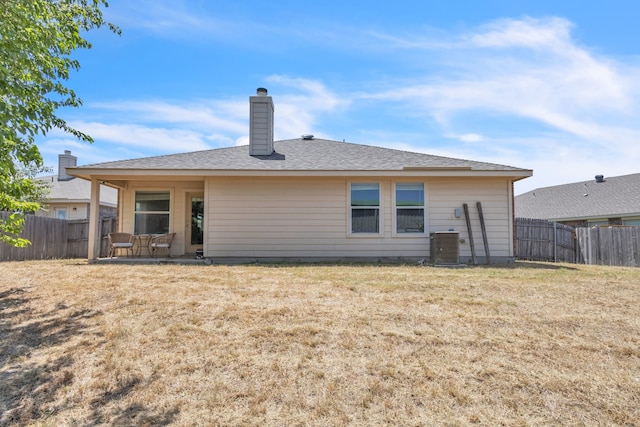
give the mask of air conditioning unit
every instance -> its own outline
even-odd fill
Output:
[[[431,261],[436,265],[459,264],[460,249],[459,231],[440,231],[431,233],[430,234],[430,249]]]

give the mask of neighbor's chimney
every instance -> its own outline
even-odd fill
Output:
[[[256,96],[250,96],[250,134],[249,139],[250,151],[250,155],[255,156],[266,156],[271,155],[274,151],[273,147],[274,133],[274,105],[271,97],[267,95],[267,89],[258,87]]]
[[[59,154],[58,177],[58,181],[67,181],[73,179],[74,177],[67,175],[66,172],[67,167],[75,167],[77,164],[77,157],[71,155],[71,150],[65,150],[63,154]]]

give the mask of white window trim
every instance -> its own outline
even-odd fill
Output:
[[[347,191],[347,201],[346,208],[347,222],[347,236],[354,238],[381,238],[384,234],[384,210],[383,183],[377,180],[361,180],[357,181],[348,181],[346,185]],[[379,193],[378,219],[378,233],[356,233],[352,232],[352,217],[351,194],[351,190],[352,184],[377,184]]]
[[[423,237],[428,234],[427,211],[427,186],[426,182],[420,181],[401,181],[395,182],[394,180],[392,187],[392,235],[393,237],[408,238]],[[423,184],[424,199],[424,203],[422,207],[423,211],[423,220],[424,228],[422,232],[400,233],[397,230],[397,211],[398,207],[396,205],[396,190],[397,184]],[[415,206],[407,208],[420,208],[419,206]]]

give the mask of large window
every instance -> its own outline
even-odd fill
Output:
[[[351,183],[351,202],[350,206],[351,214],[351,233],[380,233],[380,195],[378,183]]]
[[[397,233],[425,233],[425,208],[424,187],[424,183],[397,183],[395,187],[396,219],[396,229]]]
[[[170,193],[161,191],[141,191],[135,193],[135,219],[134,234],[164,234],[169,232],[170,206]]]

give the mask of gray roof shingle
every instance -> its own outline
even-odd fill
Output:
[[[275,153],[270,156],[249,156],[249,146],[240,146],[185,153],[85,165],[78,168],[97,169],[146,170],[239,170],[336,171],[348,170],[361,171],[381,171],[402,170],[408,168],[458,168],[482,171],[513,171],[516,175],[529,176],[529,170],[496,164],[451,158],[358,144],[320,139],[305,140],[301,138],[274,142]]]
[[[604,182],[599,183],[593,180],[541,188],[533,190],[515,197],[515,211],[517,217],[557,220],[582,219],[604,217],[611,218],[625,216],[640,216],[640,173],[606,178]]]
[[[75,179],[59,181],[57,175],[53,176],[46,176],[36,178],[49,184],[49,191],[46,198],[49,202],[64,203],[62,202],[70,203],[79,202],[88,203],[91,198],[91,183],[82,179]],[[110,206],[117,206],[117,190],[106,186],[102,185],[100,195],[101,203]]]

